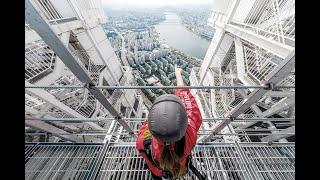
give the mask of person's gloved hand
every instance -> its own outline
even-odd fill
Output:
[[[175,65],[175,72],[177,84],[177,86],[184,86],[184,83],[182,78],[182,74],[180,73],[182,73],[182,69],[177,67],[177,65]]]
[[[181,76],[182,70],[182,69],[177,67],[177,64],[175,64],[175,73],[176,77],[179,76]]]

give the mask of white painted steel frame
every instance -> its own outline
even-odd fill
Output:
[[[262,97],[270,90],[262,89],[257,89],[248,95],[248,97],[239,105],[232,111],[224,117],[230,117],[230,119],[222,121],[212,132],[212,134],[207,137],[203,140],[205,142],[209,140],[216,134],[218,133],[225,127],[235,118],[236,118],[243,113]],[[295,51],[293,51],[288,57],[281,62],[273,72],[268,75],[267,80],[267,81],[263,83],[269,84],[268,83],[276,84],[280,82],[285,78],[286,78],[289,73],[294,69],[295,65]]]
[[[48,46],[54,51],[77,78],[85,84],[89,85],[88,89],[94,96],[112,115],[116,117],[118,121],[128,132],[132,133],[132,131],[125,121],[121,120],[121,116],[99,89],[97,89],[89,76],[82,67],[78,64],[76,59],[74,58],[72,54],[68,49],[61,41],[57,35],[55,34],[50,26],[41,16],[33,6],[29,0],[25,0],[25,9],[26,21],[39,35]],[[94,85],[91,87],[89,86]]]

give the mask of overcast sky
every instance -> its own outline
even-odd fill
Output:
[[[196,4],[205,4],[212,3],[213,0],[101,0],[103,5],[107,7],[120,6],[156,6],[161,7],[159,6],[173,5],[177,5]]]

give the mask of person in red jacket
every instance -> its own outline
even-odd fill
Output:
[[[143,122],[138,132],[138,136],[136,146],[139,152],[139,155],[143,157],[149,170],[154,179],[158,179],[184,176],[187,171],[188,158],[190,158],[191,151],[196,144],[198,132],[202,122],[202,117],[195,99],[192,95],[189,89],[185,88],[174,89],[174,95],[162,95],[157,98],[150,109],[147,121]],[[184,86],[181,74],[182,69],[175,67],[175,71],[177,82],[177,86]]]

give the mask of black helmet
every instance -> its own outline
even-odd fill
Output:
[[[188,122],[187,118],[187,114],[185,109],[180,99],[174,95],[168,94],[157,97],[155,101],[151,108],[149,112],[148,119],[148,123],[149,129],[154,136],[159,139],[166,143],[174,142],[178,141],[183,138],[185,134]]]

